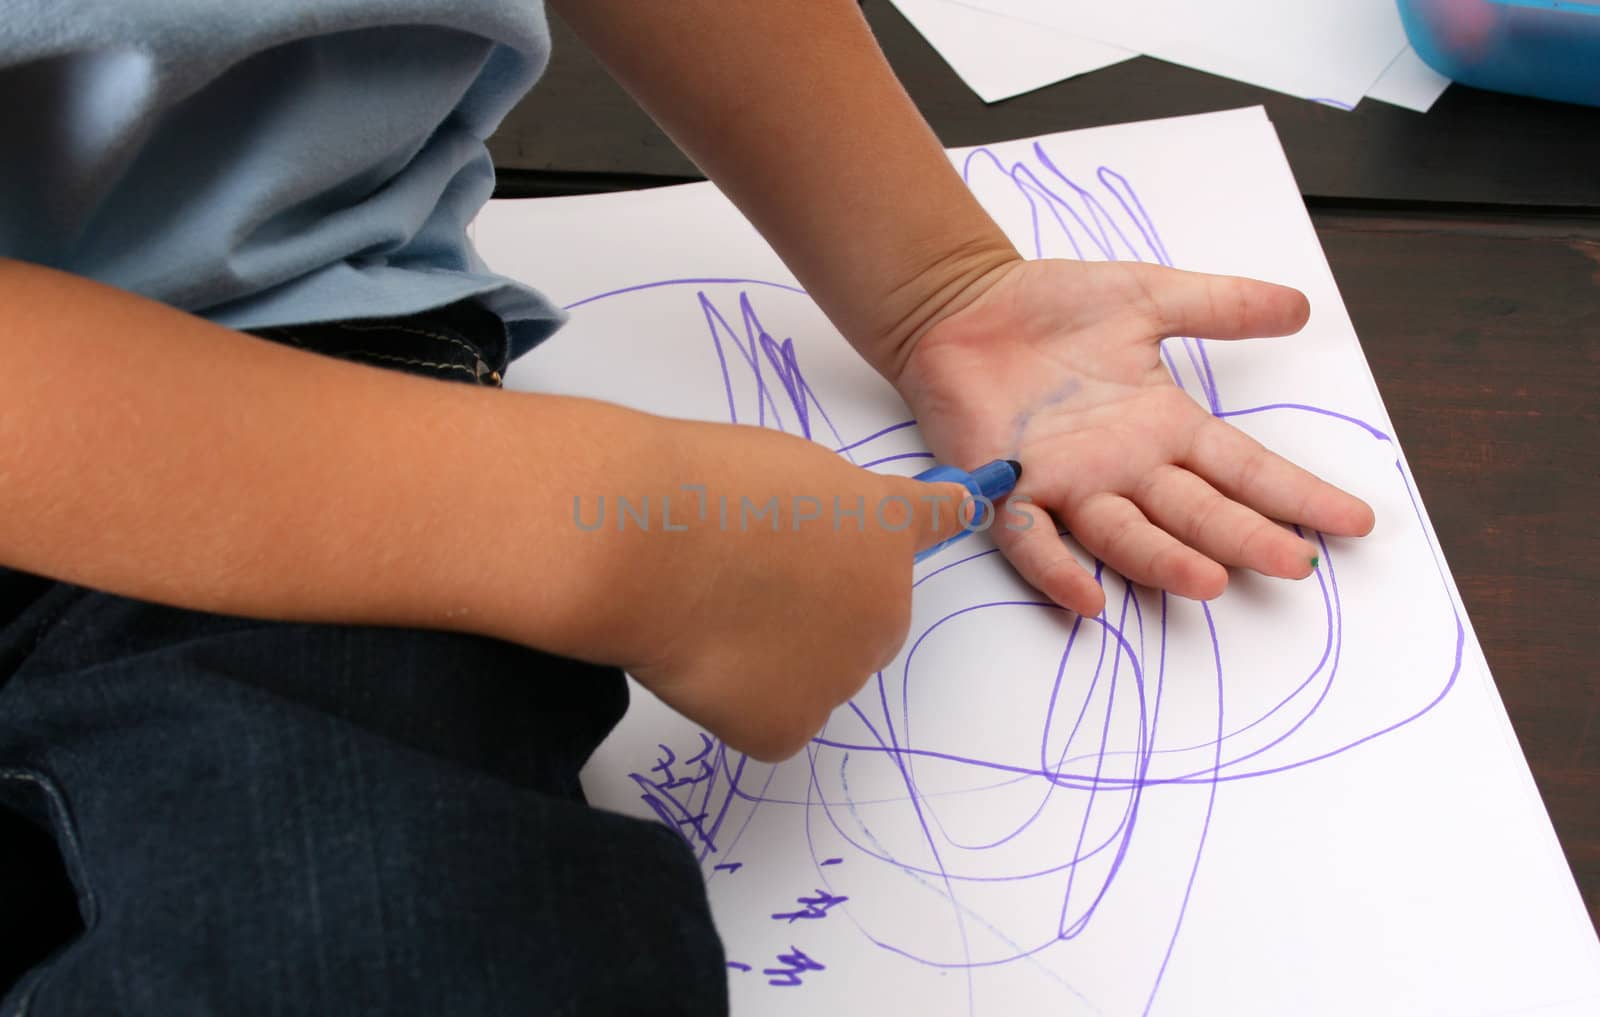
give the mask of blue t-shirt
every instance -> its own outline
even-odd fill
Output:
[[[539,293],[487,270],[470,245],[464,228],[492,191],[493,171],[484,141],[542,70],[550,50],[548,29],[540,0],[0,0],[0,255],[88,276],[239,329],[404,314],[474,296],[506,320],[518,353],[552,333],[564,316]]]

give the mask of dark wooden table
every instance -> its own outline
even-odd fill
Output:
[[[1368,101],[1348,113],[1142,58],[989,107],[981,103],[884,0],[869,0],[863,7],[909,91],[947,145],[965,145],[1101,124],[1262,104],[1277,127],[1488,660],[1590,912],[1600,928],[1600,668],[1594,664],[1600,599],[1600,307],[1600,111],[1452,87],[1427,116]],[[492,140],[504,195],[577,193],[696,179],[694,168],[557,22],[557,50],[546,79]]]
[[[1369,100],[1347,112],[1145,58],[1136,59],[991,106],[984,105],[885,0],[867,0],[863,8],[907,89],[946,146],[969,145],[1112,123],[1263,105],[1278,130],[1304,195],[1323,202],[1496,205],[1586,211],[1600,210],[1600,111],[1452,86],[1427,116]],[[529,179],[539,193],[604,189],[699,177],[694,167],[605,74],[574,37],[554,17],[555,53],[542,83],[508,119],[490,146],[512,189]]]

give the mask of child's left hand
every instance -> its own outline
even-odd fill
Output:
[[[1338,535],[1365,535],[1374,523],[1370,506],[1289,463],[1217,417],[1176,386],[1160,355],[1160,338],[1176,335],[1223,339],[1287,335],[1307,322],[1307,302],[1299,291],[1252,280],[1198,274],[1144,264],[1020,260],[993,273],[980,296],[920,335],[894,381],[919,420],[923,435],[940,461],[967,467],[998,457],[1019,459],[1026,470],[1017,494],[1033,501],[1010,508],[1033,516],[1030,528],[993,527],[997,544],[1026,580],[1066,608],[1093,615],[1103,608],[1104,593],[1057,536],[1057,520],[1085,549],[1130,580],[1194,599],[1219,596],[1228,581],[1224,566],[1244,566],[1274,577],[1303,578],[1312,571],[1315,548],[1272,519]]]

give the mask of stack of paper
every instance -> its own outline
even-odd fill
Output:
[[[1366,96],[1425,113],[1450,82],[1423,63],[1408,46],[1394,0],[1218,0],[1198,4],[1188,0],[891,0],[985,102],[994,102],[1142,54],[1349,110]]]

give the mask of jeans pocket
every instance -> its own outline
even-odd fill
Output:
[[[96,924],[99,902],[86,874],[78,832],[65,794],[53,779],[37,770],[18,768],[0,768],[0,805],[44,826],[51,834],[75,896],[80,927],[72,934],[65,934],[55,949],[32,964],[0,998],[0,1017],[26,1017],[36,993],[48,978],[55,961]],[[8,877],[33,879],[41,874],[31,870],[21,873],[6,873]],[[55,933],[54,923],[45,923],[46,935]]]
[[[500,387],[509,360],[509,342],[504,322],[477,302],[469,300],[403,317],[357,319],[268,328],[253,332],[260,337],[338,358],[418,375],[488,387]]]

